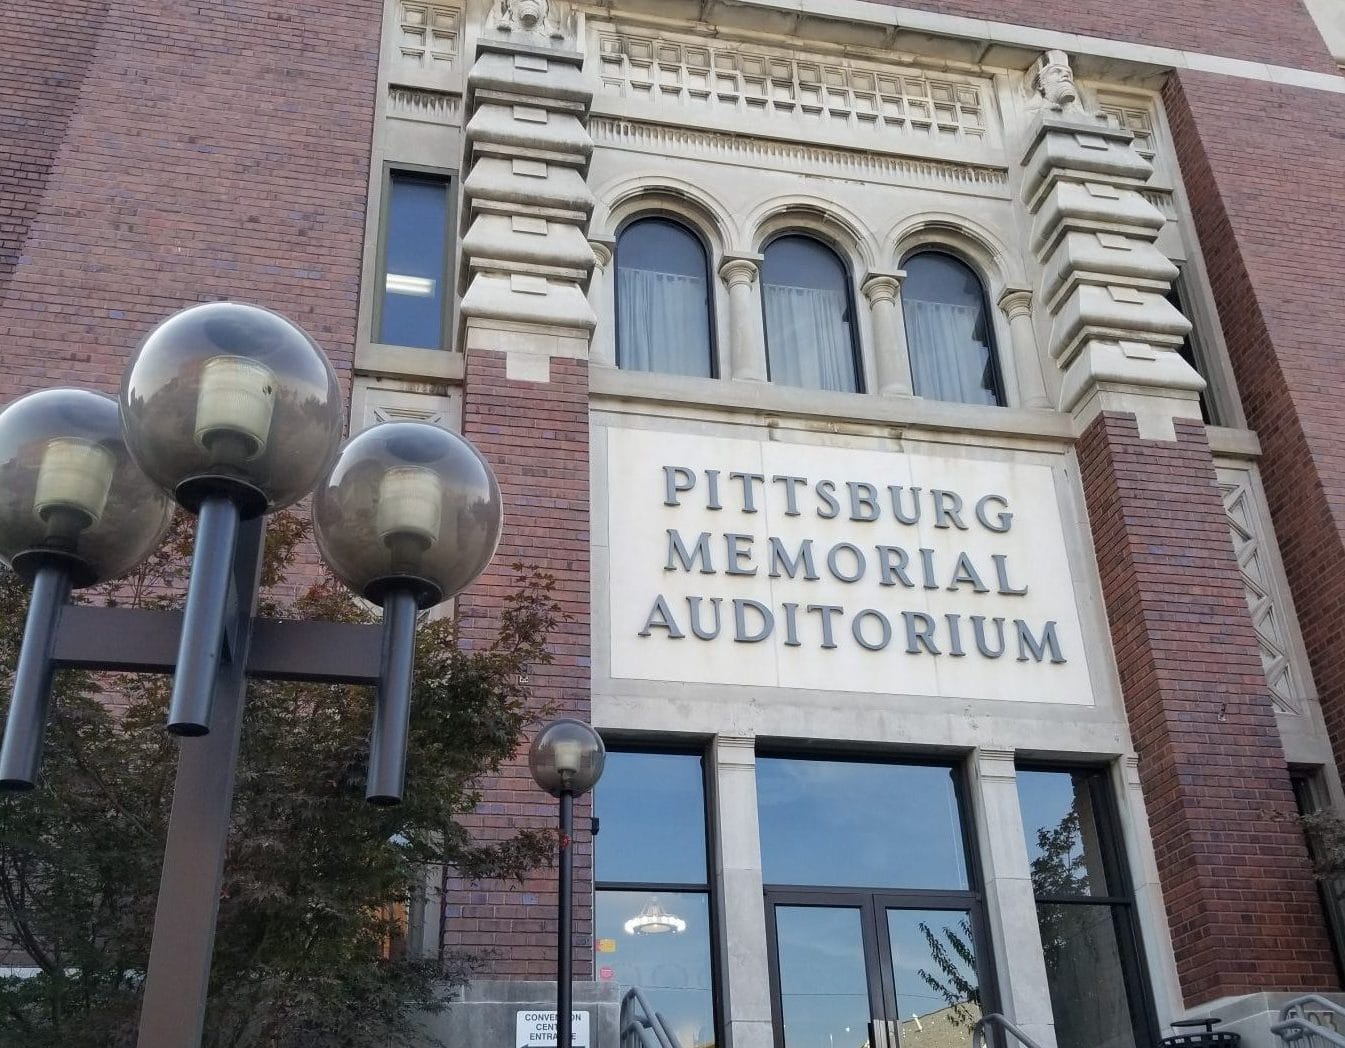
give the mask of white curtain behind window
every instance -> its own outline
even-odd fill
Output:
[[[845,307],[842,295],[833,290],[767,284],[763,286],[771,381],[779,384],[807,388],[846,391],[856,391],[853,351],[849,327],[844,321]]]
[[[903,299],[915,393],[926,398],[966,403],[994,405],[998,402],[992,389],[987,389],[987,372],[991,349],[976,337],[980,308],[937,302]]]
[[[706,286],[704,278],[620,266],[617,271],[617,307],[620,344],[620,366],[624,369],[709,377],[711,373]]]

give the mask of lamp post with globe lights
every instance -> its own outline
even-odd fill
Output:
[[[602,739],[590,725],[576,719],[564,718],[549,723],[539,731],[530,748],[529,767],[535,782],[559,801],[558,925],[557,948],[557,1048],[572,1048],[573,970],[572,914],[573,910],[573,859],[572,844],[574,799],[587,793],[600,779],[605,763],[606,752]]]
[[[30,790],[37,786],[53,671],[59,668],[161,672],[174,675],[167,730],[182,739],[140,1022],[138,1048],[187,1048],[200,1044],[247,678],[374,685],[377,691],[366,796],[372,804],[396,804],[402,797],[410,707],[416,613],[460,593],[486,568],[498,543],[503,516],[499,488],[487,463],[465,439],[423,423],[384,423],[340,445],[344,402],[330,362],[306,332],[269,310],[232,301],[193,306],[166,319],[144,339],[125,372],[120,400],[81,390],[47,390],[22,397],[0,412],[0,559],[34,586],[0,756],[0,790]],[[384,608],[383,626],[270,620],[255,617],[265,517],[312,493],[317,544],[332,571],[360,595]],[[126,575],[154,551],[170,523],[174,503],[198,517],[186,606],[179,612],[69,605],[70,590]]]

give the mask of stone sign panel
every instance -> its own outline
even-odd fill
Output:
[[[607,528],[612,677],[621,678],[1080,704],[1093,701],[1055,470],[1044,464],[945,454],[911,453],[616,429],[608,431]]]

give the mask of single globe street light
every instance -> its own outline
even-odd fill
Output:
[[[591,726],[580,720],[565,718],[550,722],[540,730],[529,749],[529,767],[535,781],[543,790],[560,800],[559,829],[557,1002],[557,1047],[568,1048],[572,1045],[573,956],[572,927],[573,893],[572,883],[573,869],[572,839],[574,798],[589,792],[600,778],[605,764],[606,751],[602,739]]]
[[[356,436],[343,447],[330,474],[314,494],[313,513],[315,538],[326,562],[351,589],[384,609],[384,667],[375,711],[366,794],[372,804],[394,804],[402,798],[410,708],[416,612],[455,596],[483,571],[495,553],[501,535],[502,501],[498,484],[488,464],[470,443],[457,435],[420,423],[397,422],[380,424]]]
[[[50,654],[60,614],[72,589],[124,576],[158,546],[172,518],[172,504],[131,460],[123,438],[115,399],[84,390],[58,389],[27,394],[0,412],[0,560],[33,585],[0,760],[0,789],[31,789],[35,784],[45,730],[52,671]]]
[[[289,506],[305,496],[332,465],[342,433],[343,402],[334,371],[317,344],[297,326],[267,309],[235,302],[215,302],[184,309],[162,322],[144,338],[124,374],[120,403],[128,450],[146,474],[198,520],[188,596],[167,728],[176,735],[203,735],[209,731],[215,679],[222,652],[228,592],[240,522]]]

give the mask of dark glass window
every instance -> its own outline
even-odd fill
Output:
[[[915,394],[930,399],[975,404],[1004,405],[1004,397],[993,333],[984,288],[977,274],[962,261],[942,252],[925,251],[906,259],[902,298]]]
[[[1094,1048],[1101,1043],[1116,1048],[1139,1048],[1153,1044],[1154,1034],[1133,909],[1105,773],[1096,769],[1020,770],[1016,776],[1058,1045],[1062,1048]]]
[[[609,751],[603,776],[595,790],[594,803],[600,829],[596,839],[595,974],[600,981],[615,981],[624,995],[638,989],[684,1047],[716,1045],[710,894],[708,889],[703,759],[697,754]]]
[[[767,884],[932,889],[966,889],[969,882],[953,771],[950,767],[762,757],[757,760],[757,789],[764,880]],[[919,842],[919,847],[894,846],[894,842]]]
[[[447,178],[393,170],[388,178],[382,250],[379,269],[378,341],[385,344],[440,349],[445,343],[446,313],[449,300],[448,267],[450,184]]]
[[[1199,338],[1194,319],[1188,311],[1185,302],[1183,279],[1180,275],[1177,281],[1172,285],[1166,297],[1168,302],[1191,321],[1193,325],[1192,330],[1186,335],[1177,351],[1184,361],[1194,369],[1206,382],[1206,388],[1201,392],[1199,400],[1203,420],[1208,424],[1217,424],[1217,415],[1214,409],[1214,401],[1210,379],[1210,373],[1205,356],[1204,347]]]
[[[845,266],[834,252],[810,236],[790,235],[773,240],[765,250],[762,271],[762,285],[769,378],[777,384],[807,388],[855,392],[860,388],[850,283]]]
[[[708,268],[707,254],[699,238],[678,223],[666,219],[650,218],[631,223],[621,232],[616,247],[616,280],[617,362],[622,369],[707,377],[713,374]]]
[[[1290,773],[1295,800],[1299,814],[1306,818],[1307,841],[1309,852],[1315,863],[1320,861],[1334,844],[1331,805],[1328,791],[1320,769],[1292,769]],[[1331,876],[1318,880],[1319,895],[1325,915],[1338,971],[1345,973],[1345,967],[1342,962],[1345,952],[1342,948],[1345,943],[1345,877]],[[1321,816],[1331,821],[1326,826],[1314,821],[1313,816]]]

